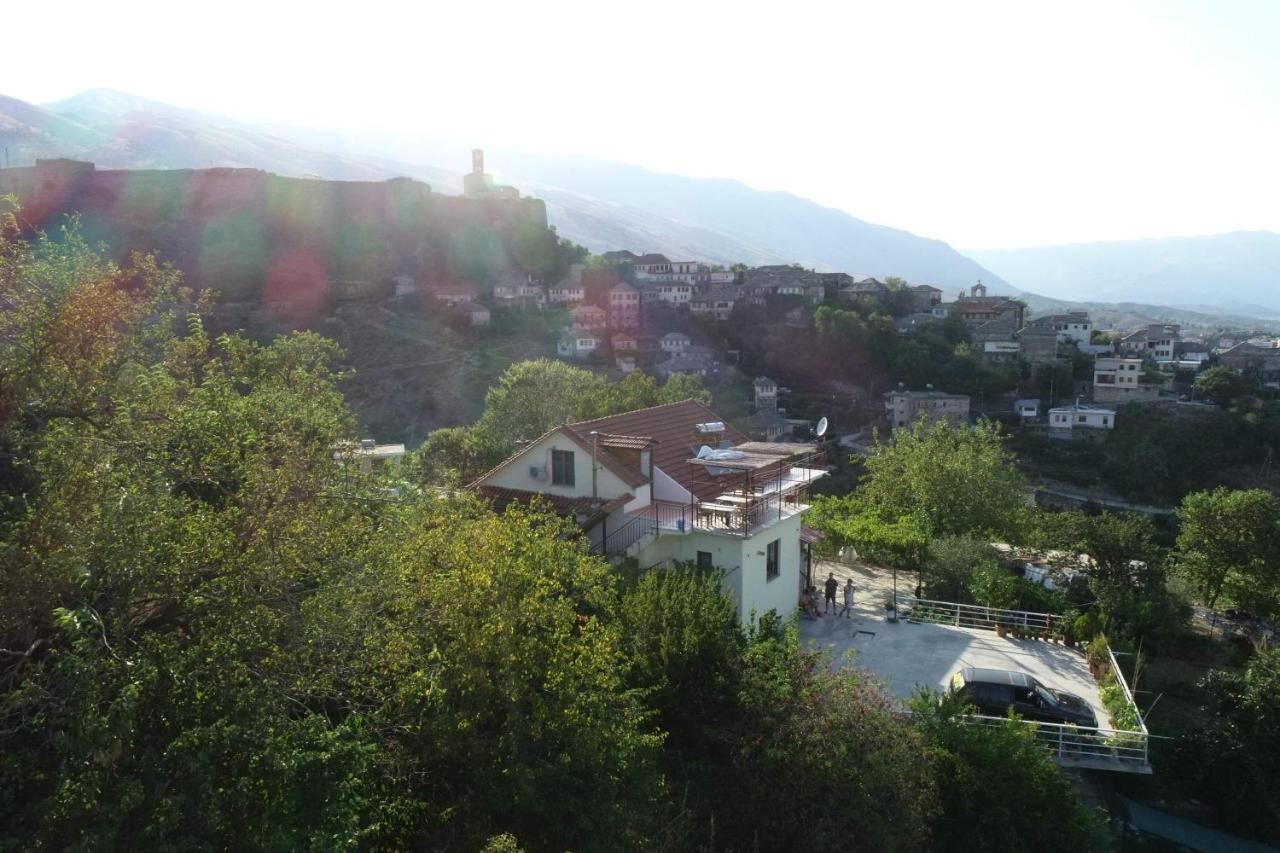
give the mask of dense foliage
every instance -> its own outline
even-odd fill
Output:
[[[1235,491],[1219,488],[1209,492],[1193,493],[1184,498],[1177,511],[1179,529],[1175,559],[1180,570],[1193,580],[1208,606],[1213,607],[1221,595],[1260,616],[1271,617],[1280,613],[1280,499],[1268,492],[1256,489]]]
[[[1208,703],[1204,709],[1204,723],[1174,744],[1171,772],[1177,773],[1195,795],[1210,803],[1234,830],[1280,844],[1280,801],[1273,795],[1280,783],[1280,765],[1274,758],[1280,754],[1280,649],[1257,654],[1243,673],[1215,669],[1201,686]]]
[[[336,346],[312,334],[294,334],[268,344],[209,334],[197,313],[175,325],[177,276],[142,257],[120,270],[79,240],[73,228],[57,240],[21,244],[7,232],[0,244],[0,294],[6,305],[0,342],[0,432],[5,448],[3,539],[0,563],[0,849],[516,849],[901,850],[926,848],[940,819],[950,834],[962,822],[937,796],[939,783],[928,732],[901,718],[874,682],[801,648],[794,630],[767,613],[743,631],[717,577],[688,569],[626,575],[589,556],[573,525],[535,507],[498,514],[466,498],[442,499],[360,465],[346,452],[354,421],[337,390]],[[623,391],[656,394],[639,378]],[[948,773],[973,761],[959,755]]]
[[[931,758],[937,765],[939,804],[942,812],[932,844],[935,851],[993,851],[1027,850],[1072,852],[1107,848],[1102,816],[1083,805],[1075,788],[1057,769],[1026,727],[1012,721],[997,727],[974,727],[958,719],[967,710],[952,697],[940,698],[926,692],[916,696],[912,704],[916,722],[929,738]]]
[[[486,394],[483,414],[472,427],[449,427],[431,432],[413,460],[419,481],[433,485],[453,481],[467,483],[512,453],[518,441],[535,439],[554,426],[693,398],[709,404],[710,395],[696,376],[675,373],[661,384],[644,372],[637,370],[612,383],[601,374],[554,360],[538,359],[512,364]]]

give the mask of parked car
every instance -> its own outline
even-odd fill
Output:
[[[950,692],[961,696],[977,708],[980,715],[1005,716],[1010,709],[1024,719],[1094,728],[1098,726],[1095,712],[1085,700],[1077,696],[1047,687],[1032,676],[1023,672],[973,668],[962,668],[951,677]]]

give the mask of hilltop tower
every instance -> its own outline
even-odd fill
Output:
[[[463,177],[464,195],[470,198],[499,198],[510,199],[519,198],[519,193],[514,187],[494,185],[492,176],[484,172],[484,153],[482,149],[477,148],[472,150],[472,171]]]

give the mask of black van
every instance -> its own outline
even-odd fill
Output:
[[[1097,728],[1097,718],[1089,704],[1080,697],[1048,688],[1029,675],[1021,672],[973,668],[964,668],[955,673],[951,679],[950,692],[961,696],[977,708],[980,715],[1005,716],[1010,708],[1022,718],[1029,720]]]

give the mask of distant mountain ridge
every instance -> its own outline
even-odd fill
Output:
[[[862,220],[787,193],[758,191],[736,181],[700,179],[658,174],[639,167],[578,158],[504,154],[500,171],[507,180],[547,200],[549,217],[561,234],[598,252],[622,247],[720,263],[801,263],[811,267],[881,276],[896,275],[954,290],[980,279],[998,289],[1007,286],[998,276],[940,242]],[[403,175],[427,181],[440,191],[457,190],[461,174],[434,164],[415,163],[413,146],[399,149],[394,156],[366,145],[356,150],[320,132],[283,128],[266,128],[108,90],[93,90],[39,108],[10,98],[0,104],[0,142],[10,146],[12,165],[27,165],[37,157],[68,156],[116,168],[197,168],[215,166],[255,167],[283,175],[369,180]]]
[[[1263,231],[1243,231],[1207,236],[1091,243],[1004,250],[970,250],[968,254],[1024,289],[1041,293],[1052,293],[1064,299],[1209,307],[1238,312],[1242,306],[1253,305],[1280,316],[1280,234]]]

